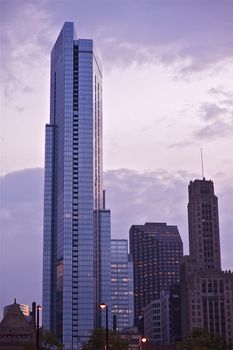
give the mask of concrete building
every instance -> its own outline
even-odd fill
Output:
[[[119,333],[121,338],[127,341],[128,343],[128,350],[142,350],[143,343],[142,342],[142,338],[140,334],[138,333],[138,329],[135,327],[128,327],[126,328],[125,328]]]
[[[160,298],[154,300],[150,303],[145,306],[144,311],[144,333],[147,338],[153,341],[157,344],[162,344],[162,317],[161,302]]]
[[[105,313],[100,313],[99,305],[102,301],[110,306],[111,252],[110,211],[105,209],[103,185],[102,106],[102,74],[100,62],[96,54],[92,40],[86,39],[77,39],[74,24],[66,21],[56,41],[51,54],[51,84],[50,107],[50,124],[46,125],[45,166],[44,217],[43,278],[43,327],[54,332],[67,349],[77,350],[88,340],[90,330],[105,323]]]
[[[112,239],[111,242],[111,310],[112,320],[115,315],[116,321],[116,330],[120,331],[125,328],[132,327],[134,320],[133,287],[133,266],[132,261],[128,253],[128,241],[124,239]]]
[[[220,245],[219,230],[218,205],[218,200],[214,193],[214,188],[213,181],[201,180],[191,181],[189,185],[188,221],[189,233],[189,240],[190,256],[194,257],[196,262],[202,270],[207,271],[212,270],[221,271]]]
[[[180,303],[180,298],[179,285],[172,285],[169,291],[161,290],[159,298],[153,301],[144,308],[144,332],[145,336],[155,344],[166,345],[170,345],[175,344],[181,340],[181,326]]]
[[[177,226],[171,226],[164,223],[145,223],[145,225],[133,225],[130,229],[129,235],[130,237],[130,253],[133,259],[134,281],[134,306],[135,320],[137,321],[143,314],[143,310],[146,305],[158,298],[162,290],[169,290],[171,285],[179,283],[180,275],[180,262],[183,255],[183,245]]]
[[[182,310],[182,336],[183,338],[191,334],[193,329],[198,328],[202,328],[214,333],[220,334],[225,338],[227,342],[232,342],[233,338],[233,272],[221,272],[221,263],[218,212],[218,205],[217,198],[214,193],[213,181],[206,181],[203,177],[203,180],[199,180],[191,181],[189,187],[189,200],[188,207],[189,229],[190,256],[184,256],[181,266],[181,288]]]

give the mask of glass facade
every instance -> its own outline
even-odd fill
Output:
[[[133,267],[132,262],[128,253],[128,241],[124,240],[112,239],[111,242],[111,304],[111,317],[116,316],[116,328],[119,332],[124,328],[133,326],[134,317],[133,292]]]
[[[100,63],[94,51],[92,40],[81,39],[77,40],[73,23],[66,21],[59,35],[51,54],[51,72],[50,123],[46,127],[45,172],[44,219],[44,254],[43,277],[43,326],[47,329],[53,330],[62,341],[66,349],[80,349],[81,343],[87,341],[90,331],[99,323],[99,313],[98,306],[101,301],[107,302],[108,295],[102,295],[102,284],[105,290],[110,290],[110,278],[106,277],[110,272],[110,211],[103,208],[102,143],[102,75]],[[105,261],[104,270],[101,265],[101,261]]]

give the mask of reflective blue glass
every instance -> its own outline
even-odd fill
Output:
[[[111,315],[116,317],[116,327],[119,332],[124,328],[133,326],[134,317],[133,292],[133,267],[132,262],[128,253],[128,241],[121,239],[122,240],[112,239],[111,242]]]
[[[99,303],[104,300],[110,305],[111,300],[110,295],[110,211],[104,209],[103,198],[103,192],[102,107],[102,76],[100,63],[93,49],[93,41],[84,39],[77,40],[73,23],[65,22],[51,53],[51,86],[50,109],[50,123],[46,128],[45,173],[44,235],[43,307],[43,324],[46,328],[54,331],[62,341],[66,349],[80,349],[82,343],[88,339],[90,330],[100,324],[100,316]]]

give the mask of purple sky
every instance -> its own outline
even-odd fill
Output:
[[[20,302],[30,304],[34,299],[41,302],[41,272],[43,185],[44,125],[49,119],[49,85],[50,51],[64,21],[75,21],[79,38],[93,38],[102,61],[104,72],[104,154],[105,184],[109,206],[112,210],[112,229],[114,237],[127,237],[130,225],[144,223],[144,221],[165,221],[169,224],[178,224],[187,253],[187,188],[189,181],[200,176],[200,146],[204,150],[205,177],[213,180],[219,201],[223,268],[233,268],[231,253],[233,245],[232,231],[233,223],[233,165],[231,152],[233,145],[233,1],[83,1],[1,1],[0,3],[1,25],[1,87],[2,91],[0,140],[1,146],[1,275],[1,307],[17,297]]]

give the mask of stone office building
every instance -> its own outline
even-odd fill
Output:
[[[181,266],[181,289],[182,311],[182,338],[189,336],[195,328],[201,328],[223,336],[227,342],[232,342],[233,338],[233,275],[232,271],[224,272],[221,269],[220,238],[219,233],[218,206],[218,200],[214,193],[213,181],[206,181],[203,177],[203,180],[199,180],[191,181],[189,187],[189,200],[188,209],[189,231],[190,256],[184,256]]]

